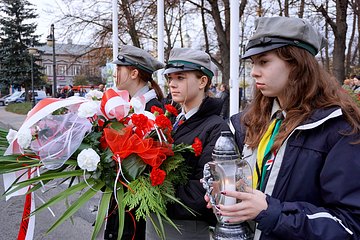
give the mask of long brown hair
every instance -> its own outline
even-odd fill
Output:
[[[351,133],[360,133],[360,112],[359,108],[347,93],[342,90],[340,84],[329,74],[323,69],[315,58],[305,50],[292,46],[287,46],[273,50],[278,57],[287,63],[290,68],[289,81],[286,87],[285,95],[287,100],[284,104],[283,109],[286,113],[286,117],[283,122],[274,143],[272,150],[279,148],[281,144],[294,129],[310,117],[310,116],[315,109],[332,107],[337,106],[341,108],[345,118],[352,127]],[[241,119],[247,128],[245,142],[253,149],[257,147],[262,137],[270,123],[269,121],[274,98],[265,96],[256,88],[254,98]]]
[[[133,66],[126,66],[131,70],[137,69],[139,73],[138,75],[140,79],[146,82],[150,82],[152,90],[153,89],[154,89],[157,96],[157,99],[161,102],[164,97],[163,93],[159,85],[153,80],[152,75],[152,74],[145,71],[141,69],[137,68]]]

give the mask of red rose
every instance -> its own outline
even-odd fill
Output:
[[[197,136],[194,140],[194,141],[192,145],[193,151],[194,149],[195,156],[200,156],[202,152],[202,143],[201,141]]]
[[[166,172],[162,170],[157,168],[153,168],[150,174],[150,177],[152,186],[156,186],[162,184],[164,181],[166,176]]]
[[[170,113],[175,116],[178,116],[178,111],[175,107],[170,104],[166,104],[168,105],[165,105],[166,110]]]
[[[151,109],[151,113],[155,114],[153,113],[157,112],[159,115],[164,114],[163,110],[160,108],[156,106],[152,106]]]

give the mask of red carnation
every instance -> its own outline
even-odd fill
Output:
[[[170,120],[171,119],[168,119],[164,114],[160,114],[162,115],[157,116],[155,120],[156,125],[160,128],[165,129],[166,129],[166,128],[171,130],[172,128],[172,124]]]
[[[166,104],[168,105],[165,105],[166,110],[170,113],[175,116],[178,116],[178,111],[175,107],[170,104]]]
[[[192,145],[193,151],[194,149],[195,156],[200,156],[202,152],[202,144],[201,140],[197,137],[196,136]]]
[[[166,176],[166,172],[158,168],[153,168],[150,174],[150,177],[152,186],[156,186],[162,184],[164,181]]]
[[[103,127],[105,123],[105,120],[103,119],[99,119],[98,121],[98,125],[99,127]]]
[[[135,126],[140,129],[145,129],[147,126],[148,121],[148,117],[144,116],[146,115],[140,114],[133,114],[131,118],[132,121],[134,125]]]
[[[163,110],[159,107],[155,106],[152,106],[151,109],[151,113],[155,114],[153,113],[157,112],[159,115],[164,114]]]

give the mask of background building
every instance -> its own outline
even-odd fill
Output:
[[[82,79],[82,84],[98,84],[101,80],[101,70],[96,59],[96,57],[91,48],[85,45],[73,44],[70,39],[66,44],[58,43],[55,46],[56,72],[56,76],[57,88],[61,88],[65,86],[77,84],[76,79]],[[53,85],[53,48],[49,46],[45,45],[37,48],[41,53],[38,63],[44,68],[43,71],[47,84],[46,88],[50,93]]]

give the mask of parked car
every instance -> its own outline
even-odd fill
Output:
[[[17,91],[13,93],[11,95],[5,99],[5,105],[9,105],[7,104],[11,103],[15,102],[16,99],[21,96],[22,92],[25,92],[23,91]]]
[[[46,92],[44,91],[36,90],[34,91],[35,99],[35,103],[36,103],[41,100],[47,97]],[[26,98],[25,100],[25,91],[22,91],[22,94],[20,96],[16,98],[14,102],[16,103],[20,103],[25,102]],[[32,92],[33,91],[29,91],[30,97],[32,93]]]
[[[5,105],[5,100],[12,95],[9,95],[11,94],[7,95],[3,97],[0,98],[0,105],[3,106]]]
[[[14,92],[12,95],[5,99],[5,105],[7,105],[10,103],[18,103],[25,102],[25,91],[16,91],[18,92]],[[35,95],[35,101],[36,103],[41,100],[47,97],[45,91],[37,90],[34,91]],[[29,94],[31,94],[31,91],[29,91]]]

